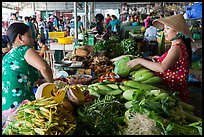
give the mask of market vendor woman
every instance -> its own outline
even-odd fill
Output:
[[[128,62],[127,64],[129,67],[133,67],[140,64],[141,65],[153,71],[158,75],[162,77],[163,81],[166,86],[171,88],[173,92],[178,90],[179,94],[179,98],[183,101],[185,102],[188,100],[189,94],[188,83],[189,67],[190,65],[192,52],[191,47],[191,43],[190,39],[193,40],[191,33],[187,24],[182,14],[177,14],[179,15],[175,15],[164,18],[161,18],[153,21],[153,25],[159,29],[164,28],[164,33],[166,40],[171,41],[171,46],[169,50],[161,56],[155,56],[150,58],[156,60],[152,62],[142,58],[137,58]]]
[[[15,107],[22,103],[23,100],[34,100],[34,96],[33,87],[34,83],[38,80],[38,71],[40,71],[41,75],[44,77],[47,82],[54,82],[52,75],[52,71],[51,69],[45,60],[41,57],[39,55],[35,50],[33,47],[34,43],[34,42],[30,28],[26,24],[22,23],[15,23],[11,24],[7,31],[7,34],[8,42],[12,45],[12,49],[3,57],[2,64],[2,111],[7,110]]]

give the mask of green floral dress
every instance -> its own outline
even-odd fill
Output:
[[[2,62],[2,110],[6,110],[10,108],[13,108],[21,104],[23,100],[35,100],[34,96],[33,87],[34,82],[38,80],[38,73],[37,69],[27,63],[24,57],[28,49],[33,48],[29,46],[22,45],[22,46],[17,47],[12,51],[6,54],[3,59]]]

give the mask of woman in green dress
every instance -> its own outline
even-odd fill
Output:
[[[30,28],[26,24],[22,23],[14,23],[9,26],[9,27],[7,31],[7,36],[8,42],[12,45],[12,49],[3,57],[2,64],[2,111],[7,110],[11,110],[9,109],[15,108],[21,104],[23,100],[35,100],[34,95],[33,88],[34,84],[38,79],[38,70],[44,78],[45,78],[46,82],[54,82],[51,68],[49,66],[45,60],[41,57],[39,55],[35,50],[33,46],[34,42]]]

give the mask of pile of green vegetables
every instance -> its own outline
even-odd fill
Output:
[[[112,36],[102,39],[96,42],[96,44],[94,46],[94,52],[96,53],[100,52],[105,51],[109,53],[113,53],[112,58],[122,55],[129,55],[127,54],[136,55],[140,55],[142,54],[138,52],[137,44],[134,41],[134,40],[127,38],[129,39],[125,39],[121,40],[122,39],[118,36],[120,35],[112,35]]]
[[[92,102],[86,103],[83,105],[77,108],[78,115],[77,120],[76,136],[77,135],[121,135],[122,127],[125,125],[124,120],[124,112],[125,108],[123,103],[120,102],[120,100],[114,97],[106,94],[104,98],[98,98]]]
[[[154,128],[149,132],[145,134],[152,135],[158,134],[163,135],[198,135],[202,134],[202,119],[193,114],[195,108],[191,105],[180,101],[177,96],[177,92],[171,95],[163,89],[147,84],[141,83],[131,80],[123,82],[124,85],[133,88],[125,91],[122,95],[129,101],[125,103],[126,108],[128,109],[125,113],[128,127],[125,133],[128,135],[133,134],[138,135],[144,133],[141,130]],[[141,118],[148,122],[145,124],[141,122],[138,118],[143,117]],[[141,116],[137,117],[138,113]]]

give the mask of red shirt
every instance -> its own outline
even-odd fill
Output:
[[[181,55],[176,63],[164,72],[156,72],[156,75],[158,75],[162,77],[164,84],[171,88],[174,93],[173,89],[179,92],[179,97],[184,103],[189,96],[188,82],[189,68],[189,57],[187,51],[186,46],[181,44],[177,44],[173,46],[175,46],[179,47],[181,51]],[[167,52],[163,54],[160,58],[158,58],[157,62],[161,62],[164,60],[168,53],[168,50]]]
[[[106,21],[106,25],[108,25],[111,20],[111,18],[107,18]]]

